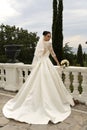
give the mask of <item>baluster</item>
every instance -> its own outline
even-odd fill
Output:
[[[4,69],[0,69],[0,76],[1,74],[0,78],[1,82],[0,83],[0,87],[3,88],[5,87],[5,78],[4,80],[5,76],[4,77],[5,73],[4,75]]]
[[[2,79],[3,77],[2,86],[4,89],[6,82],[6,70],[4,69],[2,71],[2,75],[3,76]]]
[[[74,78],[72,72],[69,73],[70,85],[69,87],[71,92],[72,93],[74,89],[73,82]]]
[[[64,84],[65,82],[65,75],[63,71],[62,70],[61,77]]]
[[[0,88],[2,88],[2,78],[3,80],[2,73],[2,68],[0,68]]]
[[[80,101],[85,102],[87,105],[87,73],[82,73],[84,72],[81,73],[83,77],[82,84],[82,92],[80,98],[79,96]]]
[[[70,92],[69,85],[70,85],[69,72],[65,72],[67,71],[63,72],[65,75],[65,79],[64,83],[68,91]]]
[[[22,69],[20,68],[18,68],[19,76],[18,75],[19,79],[19,90],[22,85],[23,83],[23,76]]]
[[[25,82],[28,76],[28,69],[26,67],[25,72]]]
[[[25,72],[23,67],[22,69],[22,79],[23,77],[22,83],[26,82],[25,81]]]
[[[73,83],[74,90],[72,94],[75,99],[78,99],[79,92],[78,89],[78,84],[79,86],[78,79],[78,72],[72,72],[73,76],[74,76]]]
[[[4,68],[3,72],[4,70],[4,81],[6,81],[6,70]]]

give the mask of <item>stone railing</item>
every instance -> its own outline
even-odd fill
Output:
[[[58,66],[54,66],[59,73],[67,89],[72,95],[74,98],[80,101],[85,103],[86,105],[87,103],[87,67],[73,67],[75,66],[71,67],[72,66],[66,67],[64,70],[63,68]],[[32,69],[32,66],[30,65],[25,64],[21,63],[9,64],[10,63],[2,64],[1,62],[0,67],[0,88],[3,88],[4,90],[13,91],[18,91],[21,87],[22,85],[26,80],[30,73]]]

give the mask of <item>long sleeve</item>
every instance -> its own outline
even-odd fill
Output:
[[[53,58],[54,57],[56,56],[56,55],[53,49],[52,44],[53,43],[50,43],[48,48]]]

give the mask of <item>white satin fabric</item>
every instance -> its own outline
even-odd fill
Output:
[[[53,51],[52,46],[50,42],[45,42],[42,37],[42,42],[40,41],[37,46],[36,48],[35,55],[33,62],[34,67],[31,72],[31,73],[15,97],[7,102],[4,106],[3,109],[3,113],[5,117],[10,118],[17,120],[21,122],[25,122],[31,124],[48,124],[49,121],[51,121],[54,123],[56,123],[62,121],[68,117],[70,114],[71,112],[70,103],[73,107],[74,103],[72,97],[66,89],[58,73],[51,62],[49,58],[49,54],[51,53],[54,57],[55,53]]]

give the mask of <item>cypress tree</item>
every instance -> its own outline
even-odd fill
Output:
[[[55,22],[56,24],[57,11],[57,0],[53,0],[53,18],[52,31],[52,40],[54,44],[55,32],[56,25]]]
[[[77,52],[77,63],[81,65],[79,66],[84,66],[83,59],[82,47],[81,44],[79,44]]]
[[[57,57],[60,63],[61,59],[62,61],[63,51],[63,35],[62,31],[63,31],[62,19],[63,5],[63,0],[53,0],[53,17],[52,32],[52,37],[53,47]]]

